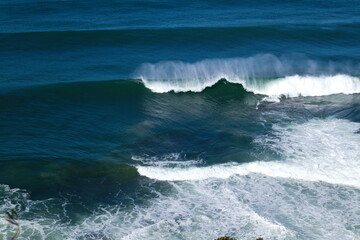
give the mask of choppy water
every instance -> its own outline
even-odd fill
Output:
[[[133,239],[206,240],[226,235],[242,239],[360,239],[360,12],[360,1],[244,1],[237,3],[230,1],[118,1],[2,0],[0,7],[0,239],[11,239],[15,229],[5,219],[5,211],[14,208],[18,213],[21,230],[19,239],[38,240],[42,239],[103,240]]]

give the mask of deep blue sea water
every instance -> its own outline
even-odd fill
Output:
[[[116,240],[209,240],[225,235],[243,239],[329,239],[360,240],[360,0],[282,1],[278,0],[258,1],[198,1],[108,0],[104,1],[62,0],[0,0],[0,239],[9,240],[16,230],[6,219],[5,211],[15,209],[18,214],[20,227],[19,239]]]

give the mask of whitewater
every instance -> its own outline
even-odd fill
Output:
[[[258,55],[247,58],[221,59],[208,59],[193,63],[186,63],[177,61],[161,62],[153,64],[143,64],[136,70],[133,76],[142,80],[146,87],[156,93],[173,92],[200,92],[207,88],[212,86],[222,79],[226,79],[228,82],[240,84],[248,91],[258,94],[262,94],[274,98],[279,97],[282,95],[289,97],[306,96],[322,96],[343,93],[345,94],[360,93],[360,81],[359,77],[343,74],[330,74],[337,68],[334,64],[330,63],[325,64],[311,60],[301,60],[301,69],[297,69],[297,64],[293,59],[279,58],[270,54],[265,55]],[[343,70],[351,68],[349,66],[342,66]]]

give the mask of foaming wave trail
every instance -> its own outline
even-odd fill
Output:
[[[271,138],[267,137],[258,138],[255,143],[272,149],[282,155],[284,160],[280,161],[254,162],[243,164],[228,163],[205,167],[170,168],[156,167],[138,166],[138,172],[142,175],[154,179],[172,181],[195,180],[202,180],[210,178],[219,178],[226,179],[233,175],[247,175],[253,173],[257,173],[273,177],[297,179],[308,181],[322,181],[334,184],[339,184],[352,186],[360,188],[360,134],[356,133],[360,127],[360,123],[351,122],[346,120],[332,119],[324,120],[311,120],[307,123],[291,125],[286,127],[277,125],[274,126],[275,137]]]
[[[221,79],[225,79],[230,82],[242,84],[249,91],[270,96],[277,96],[284,94],[293,97],[301,95],[306,96],[317,96],[341,93],[356,93],[360,92],[360,81],[358,77],[350,76],[359,74],[358,69],[359,64],[324,62],[305,59],[287,58],[284,57],[280,58],[270,54],[266,54],[245,58],[217,59],[207,59],[193,63],[189,63],[178,61],[173,61],[161,62],[153,64],[148,63],[140,66],[134,73],[134,77],[142,80],[147,88],[151,89],[154,92],[162,93],[171,91],[180,92],[185,92],[189,91],[200,92],[206,88],[211,86]]]

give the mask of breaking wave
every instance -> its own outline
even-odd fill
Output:
[[[179,61],[173,61],[161,62],[153,64],[147,63],[140,66],[134,73],[134,77],[142,80],[146,87],[154,92],[161,93],[173,91],[176,92],[201,92],[206,88],[212,86],[221,79],[226,79],[228,82],[242,84],[246,90],[258,94],[262,94],[274,97],[281,95],[286,95],[290,97],[305,96],[319,96],[342,93],[347,94],[360,93],[360,78],[353,75],[359,74],[357,65],[348,63],[338,63],[330,62],[326,63],[310,60],[301,60],[301,65],[298,61],[281,58],[267,54],[269,55],[258,55],[247,58],[219,59],[208,59],[193,63],[187,63]]]
[[[274,125],[275,137],[258,138],[255,142],[273,149],[283,156],[284,161],[261,161],[242,164],[230,163],[204,167],[169,168],[153,166],[137,166],[138,172],[142,175],[153,179],[171,181],[196,180],[202,180],[212,178],[226,179],[233,175],[247,175],[253,173],[263,174],[272,177],[288,178],[309,181],[321,181],[336,184],[348,185],[360,188],[360,162],[357,160],[360,159],[360,146],[359,148],[360,135],[355,132],[360,128],[360,124],[345,120],[331,119],[326,120],[311,120],[307,123],[294,125],[286,127]],[[268,142],[272,142],[271,146]]]

